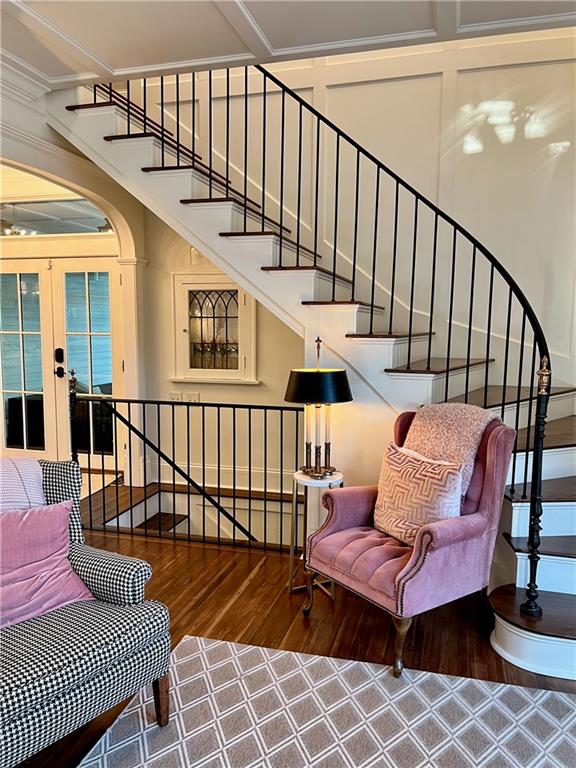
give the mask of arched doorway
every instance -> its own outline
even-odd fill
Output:
[[[2,415],[0,433],[2,450],[13,455],[28,455],[53,459],[70,458],[70,435],[68,413],[68,382],[70,370],[74,370],[79,392],[103,397],[117,390],[124,362],[121,309],[122,305],[118,238],[104,213],[95,205],[75,192],[22,170],[0,166],[2,197],[0,210],[2,257],[0,264],[0,326]],[[95,453],[104,458],[112,453],[114,437],[104,408],[95,403],[84,402],[79,405],[77,436],[81,463],[86,464]]]

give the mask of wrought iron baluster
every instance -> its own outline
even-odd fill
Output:
[[[378,245],[378,233],[379,211],[380,179],[380,172],[377,168],[376,175],[375,208],[374,217],[374,225],[373,248],[372,260],[371,283],[370,311],[369,328],[369,333],[372,334],[374,327],[374,310],[375,296],[376,274],[377,249]]]
[[[510,286],[509,288],[508,294],[507,315],[506,327],[505,348],[504,367],[503,372],[501,401],[501,419],[504,420],[506,399],[507,377],[509,358],[509,350],[511,326],[512,304],[512,291]]]
[[[352,270],[351,281],[352,279],[351,292],[351,301],[355,301],[356,281],[357,258],[358,242],[359,205],[360,161],[360,152],[357,148],[356,153],[355,189],[354,218],[353,251]]]
[[[488,401],[488,392],[489,370],[490,362],[489,364],[491,341],[492,306],[493,302],[494,276],[494,266],[492,263],[490,271],[488,307],[487,325],[486,336],[485,361],[484,378],[484,402],[483,407],[487,409]]]
[[[226,70],[226,144],[225,151],[226,175],[225,196],[229,198],[230,182],[230,71],[228,67]]]
[[[434,223],[433,244],[433,249],[431,273],[430,301],[429,306],[429,321],[428,334],[427,359],[426,370],[430,370],[431,366],[432,342],[433,337],[434,321],[435,288],[436,284],[437,249],[438,235],[438,214],[435,213]]]
[[[263,81],[262,110],[262,168],[261,207],[261,226],[263,232],[265,229],[265,218],[266,196],[266,159],[267,137],[267,78],[264,74]]]
[[[300,266],[300,243],[301,221],[301,208],[302,186],[302,104],[299,105],[298,122],[298,146],[297,177],[297,216],[296,255],[296,266]]]
[[[208,151],[209,173],[209,198],[212,199],[213,185],[213,93],[212,70],[209,70],[208,75]]]
[[[467,339],[466,365],[465,382],[465,389],[464,402],[468,404],[469,388],[472,333],[474,298],[475,272],[476,270],[476,246],[473,246],[471,272],[471,276],[469,300],[468,334]]]
[[[456,228],[453,228],[452,258],[451,269],[450,295],[447,346],[446,359],[446,370],[445,387],[444,400],[447,401],[449,394],[449,379],[451,367],[450,362],[453,313],[455,286],[456,264],[457,240],[457,233]]]
[[[164,105],[165,101],[164,84],[164,76],[160,76],[160,81],[161,105],[160,103],[161,114],[161,134],[160,138],[161,144],[161,165],[164,166],[165,164],[165,114]]]
[[[390,301],[389,322],[388,334],[392,334],[393,330],[394,305],[395,297],[396,270],[397,258],[398,232],[399,204],[399,183],[396,179],[395,188],[394,219],[393,236],[392,266],[391,275]]]
[[[515,422],[515,429],[516,433],[512,463],[512,471],[510,492],[513,496],[515,492],[516,469],[517,461],[517,450],[520,410],[522,398],[522,379],[524,355],[524,350],[526,326],[526,315],[524,311],[522,318],[521,333],[519,356],[517,386]]]
[[[285,90],[281,91],[281,119],[280,174],[279,207],[280,224],[279,233],[279,245],[278,264],[281,268],[283,257],[283,233],[284,211],[284,179],[285,157]]]
[[[320,120],[318,117],[316,121],[315,172],[315,183],[314,206],[314,229],[313,252],[314,266],[317,266],[318,256],[318,232],[319,210],[319,192],[320,170],[320,153],[321,127]]]
[[[337,134],[336,142],[335,171],[334,210],[333,252],[332,265],[332,291],[331,300],[335,302],[336,292],[336,279],[338,228],[339,198],[340,164],[340,134]]]
[[[416,276],[417,248],[418,226],[418,214],[419,198],[415,197],[413,231],[413,242],[412,257],[411,278],[410,297],[409,320],[408,339],[407,360],[406,367],[409,371],[411,362],[412,340],[414,304],[414,299]]]
[[[176,106],[176,164],[180,167],[180,78],[179,74],[175,74]]]

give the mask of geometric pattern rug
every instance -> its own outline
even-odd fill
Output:
[[[145,690],[136,696],[81,764],[81,768],[258,768],[416,768],[427,766],[442,768],[576,768],[576,697],[567,694],[405,669],[401,679],[394,678],[389,666],[291,652],[186,636],[172,653],[170,723],[163,729],[155,724],[151,689]]]

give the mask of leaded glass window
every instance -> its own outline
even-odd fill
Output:
[[[231,289],[188,290],[188,325],[189,347],[189,369],[218,370],[239,370],[239,313],[238,290]]]

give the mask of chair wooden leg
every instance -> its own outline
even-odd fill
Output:
[[[313,587],[314,577],[314,573],[311,569],[305,568],[304,570],[304,574],[306,586],[307,598],[305,603],[303,607],[303,613],[305,617],[308,617],[311,611],[313,602],[314,591]]]
[[[159,726],[166,726],[169,720],[169,673],[151,683],[152,684],[156,719]]]
[[[404,646],[406,635],[412,623],[412,618],[401,618],[393,617],[393,621],[396,629],[395,654],[395,659],[393,667],[393,673],[395,677],[400,677],[404,668],[403,658],[402,660]]]

